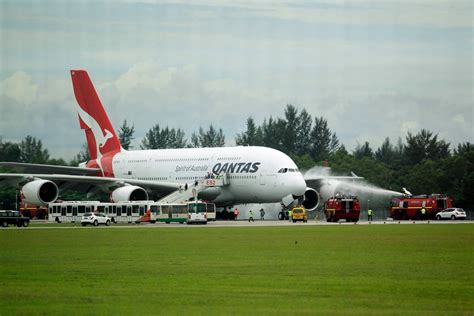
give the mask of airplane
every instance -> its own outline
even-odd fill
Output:
[[[88,74],[85,70],[70,70],[75,97],[78,104],[79,127],[84,130],[91,159],[75,167],[6,162],[1,162],[0,166],[11,168],[22,173],[0,173],[0,185],[15,185],[21,189],[25,202],[37,205],[46,205],[57,200],[61,190],[73,189],[91,193],[102,191],[108,192],[113,202],[141,200],[148,200],[150,195],[164,196],[178,192],[187,187],[197,186],[198,182],[210,177],[225,177],[225,185],[204,187],[198,194],[198,198],[211,201],[218,206],[229,206],[248,203],[282,203],[285,207],[301,203],[310,211],[317,208],[320,198],[319,194],[314,188],[308,187],[302,174],[292,159],[285,154],[272,148],[256,146],[242,146],[211,148],[156,149],[152,150],[126,150],[122,148],[119,140]]]

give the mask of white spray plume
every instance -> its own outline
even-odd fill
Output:
[[[387,196],[398,196],[403,195],[403,193],[378,187],[376,185],[369,183],[365,180],[359,179],[331,179],[331,177],[343,176],[340,174],[336,174],[332,172],[331,168],[327,167],[322,167],[316,166],[304,172],[304,176],[308,176],[308,178],[320,177],[325,178],[325,177],[329,178],[321,180],[321,194],[325,197],[331,196],[338,192],[341,192],[347,194],[359,195],[363,194]]]

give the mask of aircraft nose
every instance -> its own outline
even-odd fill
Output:
[[[292,187],[293,195],[299,196],[303,195],[306,190],[307,185],[302,175],[300,174],[299,174],[295,176],[293,180]]]

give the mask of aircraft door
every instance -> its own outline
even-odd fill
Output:
[[[266,180],[264,175],[262,174],[260,174],[259,178],[260,176],[260,185],[264,185],[266,184]]]
[[[61,206],[61,222],[64,222],[66,218],[66,206]]]
[[[74,223],[76,221],[77,221],[78,210],[77,206],[73,206],[72,209],[72,213]]]
[[[130,224],[132,221],[132,206],[127,206],[127,220]]]
[[[273,174],[267,174],[267,178],[266,181],[267,179],[267,184],[271,186],[276,186],[277,179],[277,175]]]
[[[127,205],[127,222],[131,223],[132,221],[132,207],[131,205]]]
[[[116,212],[116,220],[120,222],[122,221],[122,206],[118,205],[120,206],[117,206],[115,210]]]

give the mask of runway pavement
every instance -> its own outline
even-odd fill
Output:
[[[144,228],[148,229],[171,228],[195,228],[232,227],[276,227],[299,226],[337,226],[360,225],[446,225],[469,224],[474,224],[473,220],[455,221],[450,220],[442,221],[404,221],[382,220],[369,222],[367,221],[360,221],[356,223],[347,223],[342,221],[337,223],[330,223],[323,221],[318,221],[310,220],[306,223],[300,222],[293,223],[288,221],[272,220],[257,220],[254,222],[249,222],[245,220],[240,220],[236,221],[220,221],[210,222],[206,225],[200,224],[192,224],[192,225],[173,223],[169,224],[162,223],[120,224],[114,224],[110,226],[102,226],[96,227],[90,226],[82,227],[79,222],[75,224],[67,223],[61,224],[49,222],[38,222],[34,221],[29,227],[22,227],[10,226],[7,228],[0,228],[0,232],[13,229],[23,230],[40,229],[127,229]]]

